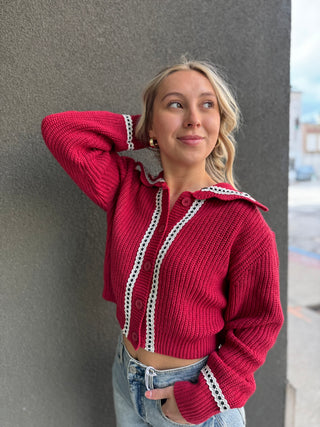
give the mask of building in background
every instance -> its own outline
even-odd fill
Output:
[[[289,176],[293,178],[295,174],[296,169],[301,166],[302,158],[302,138],[301,125],[302,103],[302,92],[292,90],[290,94],[290,115],[289,138]]]
[[[305,163],[313,167],[318,178],[320,178],[320,123],[302,123],[302,148],[303,156]]]
[[[301,117],[302,115],[302,97],[303,95],[301,91],[292,90],[290,96],[290,125],[289,130],[290,134],[289,145],[289,179],[291,182],[295,180],[308,180],[320,178],[320,118],[318,119],[318,123],[302,123]]]

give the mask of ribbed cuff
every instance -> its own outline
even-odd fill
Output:
[[[214,415],[220,412],[219,408],[215,403],[209,390],[201,374],[200,375],[199,380],[196,384],[186,381],[176,382],[174,386],[174,394],[180,412],[187,421],[192,424],[201,424]]]

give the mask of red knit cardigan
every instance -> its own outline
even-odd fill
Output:
[[[128,157],[120,156],[116,152],[145,148],[135,137],[133,131],[139,117],[105,112],[81,112],[71,111],[46,117],[42,124],[43,137],[50,150],[65,170],[83,191],[106,212],[108,220],[103,297],[117,304],[117,316],[121,329],[136,349],[142,347],[149,351],[180,358],[209,358],[196,383],[176,382],[173,391],[181,414],[190,423],[199,424],[220,411],[243,406],[255,390],[254,373],[264,362],[267,352],[275,342],[283,321],[279,295],[278,258],[274,235],[264,220],[258,208],[267,209],[247,194],[238,191],[228,184],[222,183],[193,192],[184,191],[169,212],[169,189],[161,173],[157,178],[147,174],[141,164]]]

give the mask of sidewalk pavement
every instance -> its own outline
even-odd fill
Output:
[[[320,277],[320,181],[316,182],[296,183],[289,186],[289,251],[288,294],[288,380],[295,390],[295,418],[294,425],[287,427],[320,427],[320,421]]]

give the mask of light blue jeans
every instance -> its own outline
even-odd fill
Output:
[[[206,358],[194,364],[185,367],[167,370],[156,370],[143,364],[132,358],[126,349],[120,336],[114,361],[112,370],[113,378],[113,388],[115,409],[117,422],[117,427],[136,427],[140,426],[169,427],[186,425],[174,422],[168,419],[163,413],[161,407],[161,400],[158,401],[146,399],[144,395],[147,389],[160,388],[168,387],[178,381],[189,381],[193,382],[197,381],[200,371],[206,363]],[[205,427],[241,427],[245,426],[245,415],[244,408],[238,409],[231,409],[222,413],[217,414],[198,426]]]

